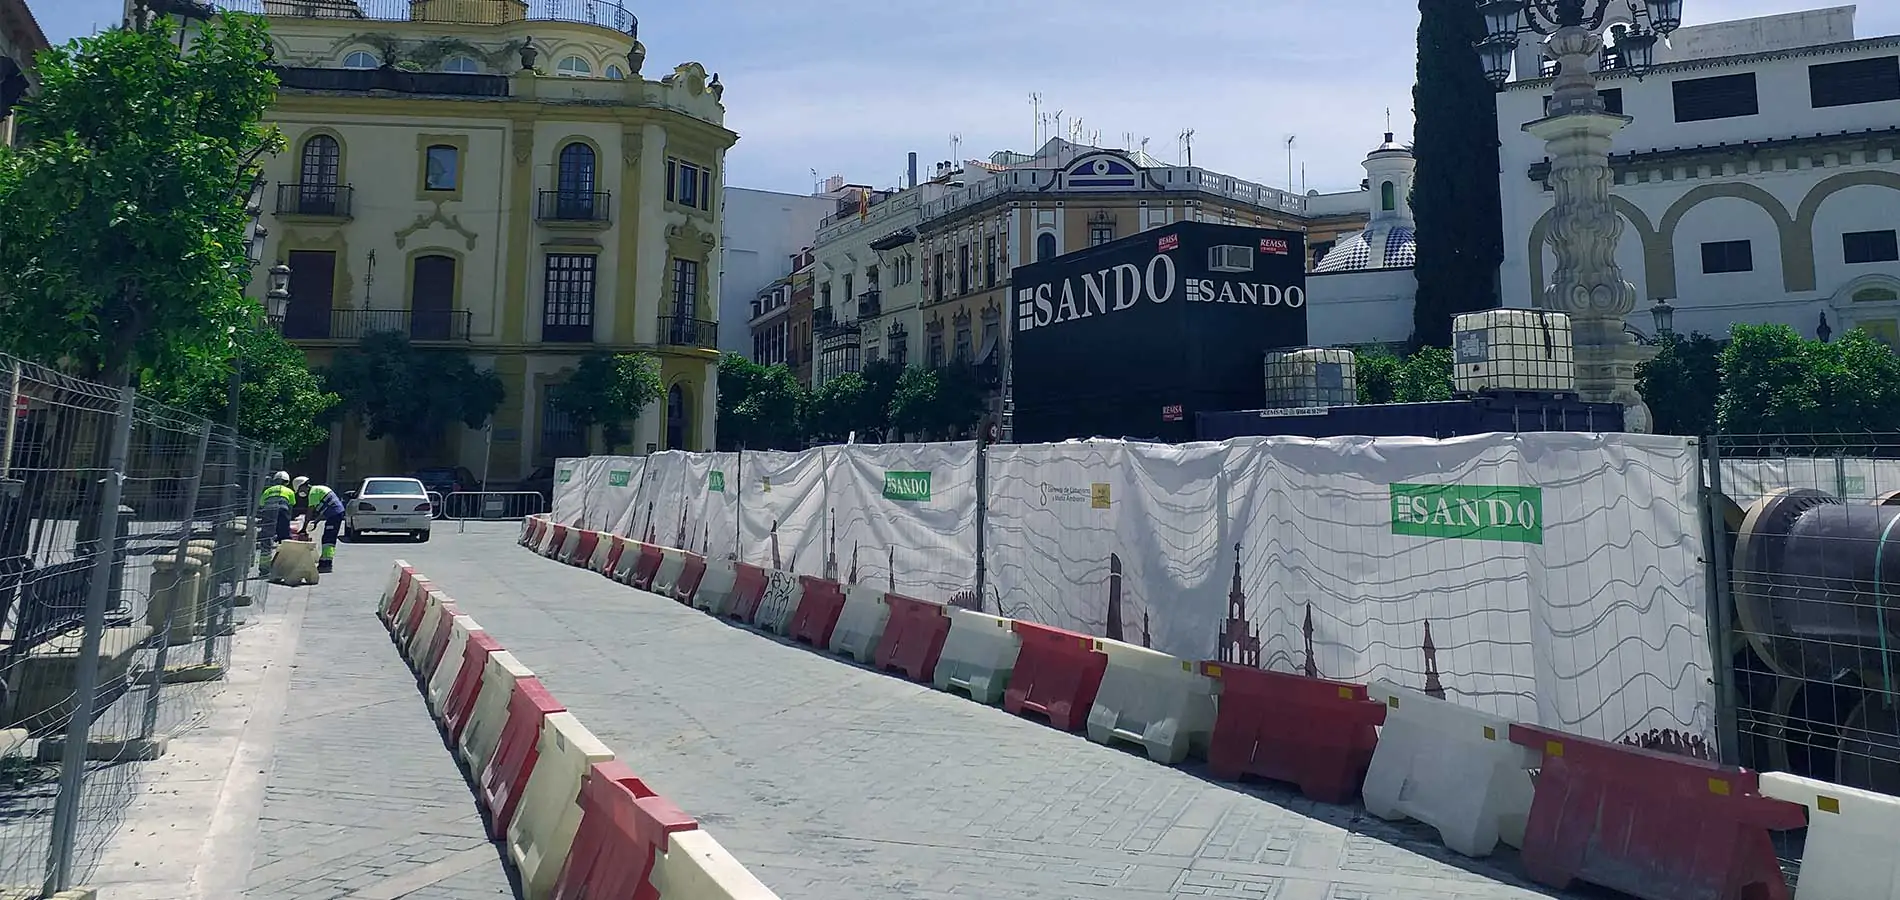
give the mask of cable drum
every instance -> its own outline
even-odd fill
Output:
[[[1867,683],[1878,684],[1893,666],[1885,651],[1900,646],[1900,611],[1891,610],[1900,592],[1900,546],[1882,548],[1883,538],[1900,545],[1900,508],[1850,504],[1813,489],[1778,489],[1756,502],[1747,515],[1738,538],[1732,579],[1738,622],[1751,645],[1767,665],[1782,676],[1830,681],[1844,671],[1855,670],[1868,674]]]

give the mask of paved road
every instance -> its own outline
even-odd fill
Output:
[[[428,545],[352,546],[343,551],[349,569],[382,571],[398,555],[409,558],[540,676],[580,719],[655,787],[696,817],[785,900],[1065,900],[1148,900],[1201,896],[1245,900],[1485,900],[1547,896],[1480,864],[1474,872],[1415,828],[1394,828],[1352,810],[1312,805],[1285,791],[1237,789],[985,707],[776,641],[517,548],[510,528],[459,535],[445,528]],[[379,752],[435,752],[435,747],[391,734]],[[338,623],[338,643],[363,629]],[[368,653],[380,659],[389,652],[379,636]],[[347,603],[367,621],[366,599]],[[376,728],[381,719],[366,719],[348,729]],[[337,645],[334,654],[352,659],[357,651]]]

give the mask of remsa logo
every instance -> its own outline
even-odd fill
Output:
[[[1263,254],[1286,256],[1290,253],[1289,243],[1286,239],[1264,238],[1259,241],[1259,251]]]

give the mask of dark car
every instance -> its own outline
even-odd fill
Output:
[[[519,490],[526,492],[532,492],[539,493],[546,501],[551,502],[554,479],[554,469],[548,465],[535,468],[532,473],[520,483]]]
[[[460,492],[473,492],[482,490],[482,485],[467,468],[458,466],[454,467],[425,467],[414,472],[412,476],[423,483],[426,489],[441,495],[445,498],[450,494]]]

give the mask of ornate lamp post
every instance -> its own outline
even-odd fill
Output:
[[[1594,68],[1605,45],[1598,33],[1611,0],[1478,0],[1488,37],[1477,46],[1488,76],[1501,91],[1510,76],[1513,55],[1527,31],[1545,36],[1543,54],[1559,64],[1546,117],[1525,124],[1522,129],[1546,142],[1555,207],[1549,239],[1557,264],[1542,301],[1543,308],[1567,313],[1572,318],[1579,390],[1588,399],[1624,404],[1628,431],[1649,431],[1650,415],[1635,386],[1635,369],[1652,351],[1632,342],[1623,324],[1637,302],[1635,287],[1624,278],[1614,256],[1624,226],[1611,203],[1612,174],[1609,159],[1614,135],[1633,120],[1607,111],[1598,91]],[[1625,66],[1641,76],[1653,62],[1654,44],[1680,26],[1681,0],[1629,0],[1638,21],[1617,45]]]
[[[1659,298],[1656,303],[1650,310],[1657,338],[1659,342],[1664,336],[1674,334],[1673,323],[1674,308],[1667,303],[1666,299]]]

